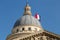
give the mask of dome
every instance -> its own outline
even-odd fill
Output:
[[[34,17],[30,15],[25,15],[23,16],[19,19],[17,20],[14,26],[14,27],[27,25],[39,26],[41,26],[40,22]]]
[[[31,7],[27,4],[25,8],[23,16],[16,21],[13,28],[12,33],[12,34],[19,33],[23,33],[21,34],[27,33],[27,34],[31,33],[31,34],[41,31],[39,32],[43,32],[42,26],[41,25],[38,19],[33,16],[32,15],[31,11]]]
[[[25,11],[24,9],[24,14],[21,18],[17,20],[14,26],[14,28],[18,26],[18,27],[23,26],[41,26],[40,22],[39,22],[37,18],[36,20],[36,18],[32,16],[31,12],[31,8],[28,3],[27,5],[26,3]]]

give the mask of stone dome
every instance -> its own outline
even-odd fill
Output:
[[[41,26],[40,22],[34,17],[30,15],[25,15],[23,16],[19,19],[17,20],[14,26],[14,27],[26,25],[37,26]]]
[[[25,11],[24,9],[24,14],[21,18],[17,20],[14,26],[15,27],[20,26],[18,27],[23,26],[41,26],[40,22],[34,17],[31,15],[31,8],[28,3],[27,5],[26,3]]]

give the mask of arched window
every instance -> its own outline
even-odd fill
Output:
[[[22,31],[26,29],[22,28]]]
[[[31,31],[31,28],[29,26],[28,30]]]
[[[20,31],[18,30],[17,28],[16,32]]]

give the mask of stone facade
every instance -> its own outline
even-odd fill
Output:
[[[32,34],[28,34],[22,35],[24,34],[20,34],[10,35],[9,38],[8,36],[6,40],[60,40],[60,36],[54,34],[54,35],[49,33],[48,34],[46,30],[45,32]]]

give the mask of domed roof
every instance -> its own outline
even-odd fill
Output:
[[[17,20],[14,26],[14,27],[18,26],[29,25],[37,26],[41,26],[39,21],[34,17],[30,15],[25,15],[23,16],[19,19]]]
[[[31,15],[31,8],[27,3],[25,9],[24,14],[21,18],[17,20],[14,26],[15,27],[19,26],[23,26],[26,25],[27,26],[28,25],[33,26],[31,25],[36,26],[41,26],[39,21],[34,17]]]

